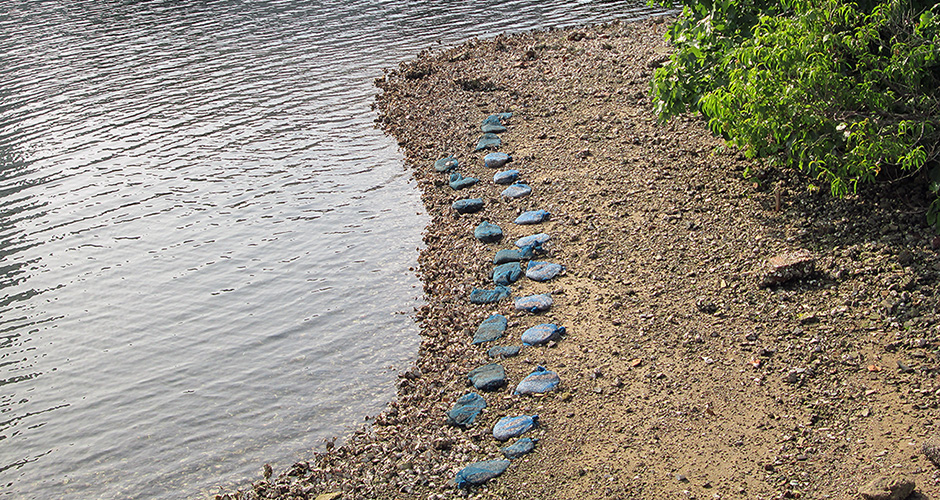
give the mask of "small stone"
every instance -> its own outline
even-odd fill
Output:
[[[434,166],[435,171],[440,172],[448,172],[458,167],[459,163],[456,157],[452,156],[449,156],[435,161]]]
[[[527,278],[540,282],[548,281],[562,273],[564,271],[564,267],[559,264],[539,261],[529,261],[525,274]]]
[[[475,148],[475,151],[480,151],[488,149],[497,149],[501,144],[501,140],[496,134],[492,133],[484,133],[479,140]]]
[[[479,182],[479,179],[472,177],[463,177],[460,173],[455,172],[450,175],[449,181],[449,185],[452,189],[457,190],[463,189],[474,185]]]
[[[470,302],[474,304],[488,304],[497,302],[510,296],[511,290],[505,286],[496,286],[495,289],[491,290],[475,288],[470,292]]]
[[[505,189],[501,192],[501,196],[512,199],[516,199],[521,198],[527,196],[532,192],[532,188],[526,184],[517,183],[510,186]]]
[[[483,200],[479,198],[472,198],[468,199],[463,199],[455,201],[452,205],[452,208],[459,213],[464,214],[473,213],[482,209],[484,205]]]
[[[484,243],[495,243],[500,241],[503,237],[503,230],[498,226],[489,222],[483,221],[474,229],[474,237]]]
[[[504,185],[508,185],[514,183],[518,179],[519,175],[519,170],[512,169],[498,172],[493,176],[493,182],[497,184]]]
[[[521,438],[512,445],[504,447],[500,450],[507,459],[515,459],[525,455],[534,450],[536,442],[535,440],[528,438]]]
[[[532,327],[526,330],[521,337],[522,342],[526,345],[540,345],[557,339],[566,332],[565,327],[560,326],[553,324],[541,324]]]
[[[509,285],[519,280],[523,274],[519,262],[511,262],[499,265],[494,269],[492,277],[494,282],[498,285]]]
[[[514,417],[503,417],[494,425],[493,432],[494,438],[499,441],[505,441],[514,437],[517,437],[538,425],[538,415],[529,416],[523,415]]]
[[[494,258],[493,264],[498,265],[510,262],[516,262],[531,259],[534,255],[535,249],[532,245],[518,249],[505,249],[498,251]]]
[[[505,153],[497,152],[487,154],[483,159],[485,167],[492,168],[501,168],[508,162],[512,161],[512,157]]]
[[[536,210],[534,211],[527,211],[518,216],[514,221],[515,224],[522,225],[528,225],[541,223],[549,220],[551,214],[545,210]]]
[[[483,321],[478,327],[472,341],[474,345],[497,340],[503,336],[507,328],[508,321],[505,316],[498,314],[493,314]]]
[[[514,303],[515,310],[521,310],[533,313],[538,313],[546,311],[554,304],[550,294],[538,294],[517,298]]]
[[[500,124],[484,123],[481,127],[481,131],[485,133],[490,133],[497,134],[505,132],[508,130],[505,126]]]
[[[496,358],[494,359],[513,357],[519,354],[521,347],[519,346],[496,346],[491,348],[487,351],[487,355],[491,358]]]
[[[520,248],[531,246],[537,249],[540,249],[542,245],[548,242],[551,238],[551,236],[545,233],[538,233],[536,234],[520,238],[515,242],[515,245]]]
[[[767,287],[782,284],[791,281],[801,279],[812,274],[815,270],[815,259],[811,253],[807,250],[799,250],[791,252],[786,252],[769,259],[767,263],[767,270],[760,282],[760,287]]]
[[[468,426],[472,424],[475,418],[487,405],[485,399],[478,394],[472,392],[458,398],[451,410],[447,412],[448,421],[451,425],[462,426]]]
[[[492,363],[474,369],[469,372],[468,377],[475,388],[479,390],[488,391],[492,391],[497,390],[506,385],[506,377],[505,370],[500,364]]]
[[[883,476],[879,476],[858,490],[862,499],[867,500],[902,500],[908,498],[915,488],[915,483],[912,479],[897,477]]]
[[[924,454],[932,464],[939,468],[940,468],[940,444],[934,441],[928,441],[923,444],[922,449]]]

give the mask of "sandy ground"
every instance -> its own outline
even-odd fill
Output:
[[[920,449],[937,434],[940,360],[938,356],[938,244],[923,218],[927,202],[920,184],[902,178],[839,201],[804,176],[752,162],[710,135],[701,119],[692,115],[658,125],[648,96],[652,71],[669,51],[662,36],[666,26],[661,20],[506,36],[421,55],[378,81],[380,126],[399,141],[431,216],[419,269],[428,303],[417,315],[423,341],[414,367],[400,377],[397,402],[335,448],[220,498],[314,498],[334,491],[341,498],[858,498],[858,489],[879,475],[916,481],[915,498],[940,498],[940,475]],[[469,430],[446,425],[445,413],[467,389],[468,371],[487,362],[486,348],[469,344],[477,324],[495,311],[509,317],[509,331],[498,345],[520,345],[519,334],[529,326],[550,321],[568,328],[565,337],[549,346],[524,348],[520,355],[503,361],[510,381],[506,389],[485,394],[488,406]],[[491,288],[492,256],[517,238],[538,232],[552,234],[545,260],[564,264],[567,273],[544,284],[525,279],[512,286],[514,296],[551,292],[555,304],[541,316],[514,311],[509,299],[496,305],[471,305],[467,298],[472,287]],[[538,413],[542,424],[527,435],[539,438],[537,449],[484,486],[466,491],[453,486],[454,473],[471,462],[502,457],[490,429],[501,416]],[[510,154],[534,194],[519,200],[504,200],[474,147],[486,115],[512,110],[500,150]],[[802,248],[814,254],[816,273],[781,286],[760,287],[770,257]],[[560,389],[537,397],[511,395],[516,383],[539,364],[560,373]],[[450,153],[460,158],[460,172],[483,180],[469,189],[454,192],[431,164]],[[507,234],[502,243],[485,245],[472,237],[473,230],[483,219],[500,225]],[[550,210],[552,219],[536,227],[511,224],[518,212],[536,209]],[[483,197],[484,211],[460,216],[449,207],[455,199]]]

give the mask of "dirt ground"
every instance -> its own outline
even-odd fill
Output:
[[[345,498],[639,499],[644,498],[859,498],[858,489],[879,475],[916,481],[915,498],[940,499],[940,472],[920,451],[923,444],[937,438],[940,359],[937,240],[924,221],[927,200],[921,184],[905,178],[867,188],[857,196],[833,200],[825,183],[749,160],[711,135],[700,117],[688,116],[658,125],[649,96],[651,74],[669,51],[663,39],[666,23],[653,21],[501,36],[419,56],[377,81],[380,126],[399,141],[431,216],[419,262],[428,305],[416,312],[423,340],[415,366],[400,377],[397,401],[337,447],[281,473],[216,498],[314,498],[333,491]],[[489,405],[468,430],[446,425],[445,413],[467,389],[467,372],[491,360],[469,340],[479,322],[496,311],[509,317],[509,330],[498,345],[518,345],[520,332],[538,323],[565,325],[568,334],[549,346],[524,348],[520,355],[503,361],[510,382],[505,390],[484,394]],[[512,286],[514,296],[551,292],[554,308],[540,316],[514,311],[510,299],[494,305],[472,305],[467,299],[472,287],[491,288],[492,256],[517,238],[538,232],[551,234],[546,260],[566,265],[566,274],[543,284],[524,279]],[[504,475],[468,492],[453,486],[454,473],[471,462],[502,457],[490,429],[501,416],[538,413],[541,426],[526,435],[540,439],[534,452],[513,462]],[[512,110],[501,145],[534,193],[519,200],[503,199],[475,146],[485,116]],[[760,287],[770,257],[802,248],[814,256],[816,273],[779,286]],[[511,395],[516,383],[539,364],[560,373],[560,389],[537,397]],[[460,159],[460,172],[483,180],[469,189],[453,191],[431,165],[451,153]],[[485,245],[473,238],[473,230],[483,219],[500,225],[507,234],[501,243]],[[551,220],[535,227],[511,224],[518,212],[537,209],[551,211]],[[458,216],[449,206],[455,199],[483,197],[484,211]]]

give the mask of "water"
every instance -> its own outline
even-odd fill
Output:
[[[373,78],[426,47],[504,32],[644,16],[643,2],[491,1],[236,2],[232,1],[0,1],[0,495],[15,498],[184,498],[257,477],[263,462],[282,468],[322,447],[324,439],[347,432],[394,397],[393,378],[413,357],[419,340],[409,312],[420,303],[420,286],[409,267],[414,265],[426,216],[394,143],[372,127]]]

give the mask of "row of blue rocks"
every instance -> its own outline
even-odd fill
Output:
[[[499,250],[494,256],[491,276],[494,286],[490,289],[473,288],[468,299],[475,304],[493,304],[512,296],[511,286],[523,277],[540,282],[551,280],[565,271],[560,264],[535,260],[536,256],[545,253],[543,245],[551,239],[545,232],[517,239],[516,248]],[[493,438],[501,442],[518,439],[500,450],[507,459],[481,461],[466,466],[456,474],[455,483],[462,488],[483,484],[505,472],[513,459],[519,458],[534,450],[537,440],[521,436],[538,425],[538,415],[503,416],[493,427]],[[566,330],[563,326],[545,323],[530,327],[522,333],[520,339],[522,345],[494,346],[487,349],[487,355],[495,360],[516,356],[524,346],[538,346],[559,340]],[[467,381],[478,391],[488,392],[502,390],[508,383],[504,367],[496,361],[470,370]],[[469,392],[458,399],[446,416],[451,425],[469,427],[487,404],[485,398],[476,392]],[[541,394],[554,390],[560,383],[559,374],[539,365],[535,370],[517,384],[513,393],[517,395]],[[487,117],[481,124],[482,135],[474,151],[500,148],[501,140],[497,134],[508,131],[504,121],[512,117],[512,113],[499,113]],[[493,314],[478,325],[471,344],[483,346],[502,339],[508,328],[508,319],[500,314]],[[519,181],[520,170],[508,169],[496,172],[492,179],[495,184],[508,186],[499,194],[506,199],[519,199],[532,194],[532,186]],[[463,175],[457,171],[461,163],[455,156],[449,156],[435,161],[434,169],[438,172],[449,174],[449,187],[456,191],[470,187],[480,182],[477,178]],[[537,294],[514,299],[515,310],[537,313],[548,311],[554,305],[550,294]],[[485,244],[500,243],[504,236],[503,228],[484,220],[473,230],[474,237]],[[481,197],[456,200],[451,207],[459,214],[471,214],[484,210],[484,201]],[[522,213],[512,222],[517,225],[534,225],[550,220],[551,214],[545,210],[535,210]],[[512,159],[511,155],[496,151],[483,156],[484,167],[502,170]]]

